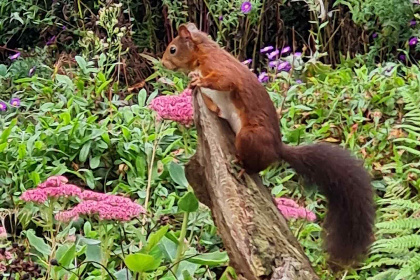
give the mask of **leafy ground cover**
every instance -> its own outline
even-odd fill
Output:
[[[134,44],[145,48],[141,30],[152,30],[153,26],[137,19],[121,25],[121,16],[132,13],[138,3],[124,2],[103,7],[96,1],[52,3],[25,2],[27,14],[13,1],[1,2],[2,43],[18,44],[7,50],[0,68],[0,273],[4,279],[224,279],[234,274],[208,209],[197,201],[186,180],[183,166],[194,153],[197,135],[191,120],[192,115],[186,77],[165,71],[146,49],[141,56],[132,54]],[[326,256],[321,246],[320,225],[325,215],[325,200],[316,190],[304,191],[302,179],[284,163],[261,172],[264,183],[278,200],[280,212],[285,198],[291,198],[304,211],[310,211],[316,218],[289,217],[289,224],[321,279],[417,279],[420,272],[420,202],[420,72],[416,58],[420,44],[416,40],[419,30],[415,19],[418,8],[414,2],[400,5],[398,10],[411,16],[393,18],[382,10],[379,1],[367,1],[363,5],[350,0],[342,5],[351,6],[354,23],[368,23],[369,30],[378,32],[366,53],[349,56],[327,54],[334,67],[326,63],[323,50],[327,50],[331,34],[319,27],[313,35],[316,40],[315,52],[303,48],[271,47],[268,40],[255,50],[241,52],[240,44],[234,50],[254,70],[266,87],[276,107],[282,108],[280,123],[284,141],[294,145],[319,141],[333,142],[349,149],[363,161],[373,177],[377,205],[376,240],[360,269],[333,273],[326,263]],[[251,0],[251,7],[211,1],[209,5],[212,17],[221,21],[217,38],[222,45],[236,41],[229,36],[235,23],[244,21],[243,30],[251,30],[251,26],[266,26],[258,20],[258,10],[268,3]],[[26,34],[21,21],[34,31],[49,25],[51,33],[38,48],[18,40],[19,35]],[[164,2],[169,12],[169,19],[175,23],[184,19],[183,7],[178,1]],[[71,9],[64,25],[55,6],[51,10],[43,5],[85,6]],[[95,27],[86,20],[88,12],[97,15]],[[131,65],[143,65],[144,73],[136,75]],[[178,101],[176,106],[169,107],[168,96]],[[153,46],[157,46],[158,39],[148,34]],[[318,12],[310,3],[305,3],[311,12]],[[39,20],[42,13],[50,16]],[[76,53],[68,51],[73,46]]]

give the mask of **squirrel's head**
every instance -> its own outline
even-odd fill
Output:
[[[201,40],[202,34],[193,23],[188,23],[179,26],[178,32],[178,36],[171,41],[168,46],[163,56],[162,62],[165,67],[171,70],[187,72],[193,71],[196,66],[198,57],[197,54],[197,45]]]

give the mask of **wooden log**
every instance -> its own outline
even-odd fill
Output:
[[[268,279],[319,279],[312,268],[300,245],[290,230],[285,219],[280,213],[273,202],[273,198],[258,176],[245,174],[241,179],[237,180],[237,173],[232,167],[231,161],[235,158],[234,134],[225,120],[219,118],[207,109],[198,90],[195,90],[193,96],[195,123],[198,135],[197,151],[186,166],[186,176],[199,200],[210,208],[216,225],[230,258],[230,264],[235,270],[241,279],[253,280]]]

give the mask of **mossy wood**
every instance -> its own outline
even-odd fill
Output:
[[[256,175],[251,176],[246,174],[239,180],[231,162],[235,158],[234,135],[227,122],[219,118],[207,109],[200,94],[195,90],[193,95],[194,105],[194,115],[198,136],[197,151],[186,167],[187,178],[199,200],[210,208],[216,225],[221,236],[230,258],[230,265],[234,268],[241,279],[253,280],[268,279],[318,279],[300,245],[290,230],[285,219],[278,211],[267,188],[263,186],[260,178]]]

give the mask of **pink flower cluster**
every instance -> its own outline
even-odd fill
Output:
[[[52,176],[42,183],[38,185],[36,189],[25,191],[21,197],[24,201],[39,203],[43,203],[50,198],[69,197],[76,197],[82,200],[81,202],[72,209],[60,212],[56,214],[55,218],[60,221],[69,222],[67,221],[78,219],[80,215],[98,215],[100,220],[111,220],[128,221],[142,213],[146,212],[143,207],[127,198],[120,196],[94,192],[87,190],[83,190],[77,186],[68,183],[68,179],[63,176]]]
[[[301,207],[294,201],[290,199],[284,198],[275,198],[276,205],[279,210],[286,219],[296,218],[301,218],[306,219],[309,221],[315,221],[316,217],[314,213],[308,210],[303,207]]]
[[[66,222],[78,219],[80,215],[98,215],[100,220],[109,220],[128,221],[137,216],[146,212],[143,207],[127,198],[120,196],[94,192],[90,191],[84,191],[80,197],[83,201],[73,208],[56,214],[55,219],[61,221]]]
[[[167,119],[175,121],[185,125],[190,125],[193,121],[192,89],[186,88],[180,95],[168,96],[160,96],[152,100],[150,107],[153,110],[157,112],[159,119]]]
[[[44,203],[47,199],[51,198],[68,197],[77,197],[81,195],[82,191],[79,187],[71,184],[67,184],[68,180],[65,176],[51,176],[44,182],[38,185],[36,189],[28,190],[22,194],[21,199],[28,202],[30,201],[38,203]]]

